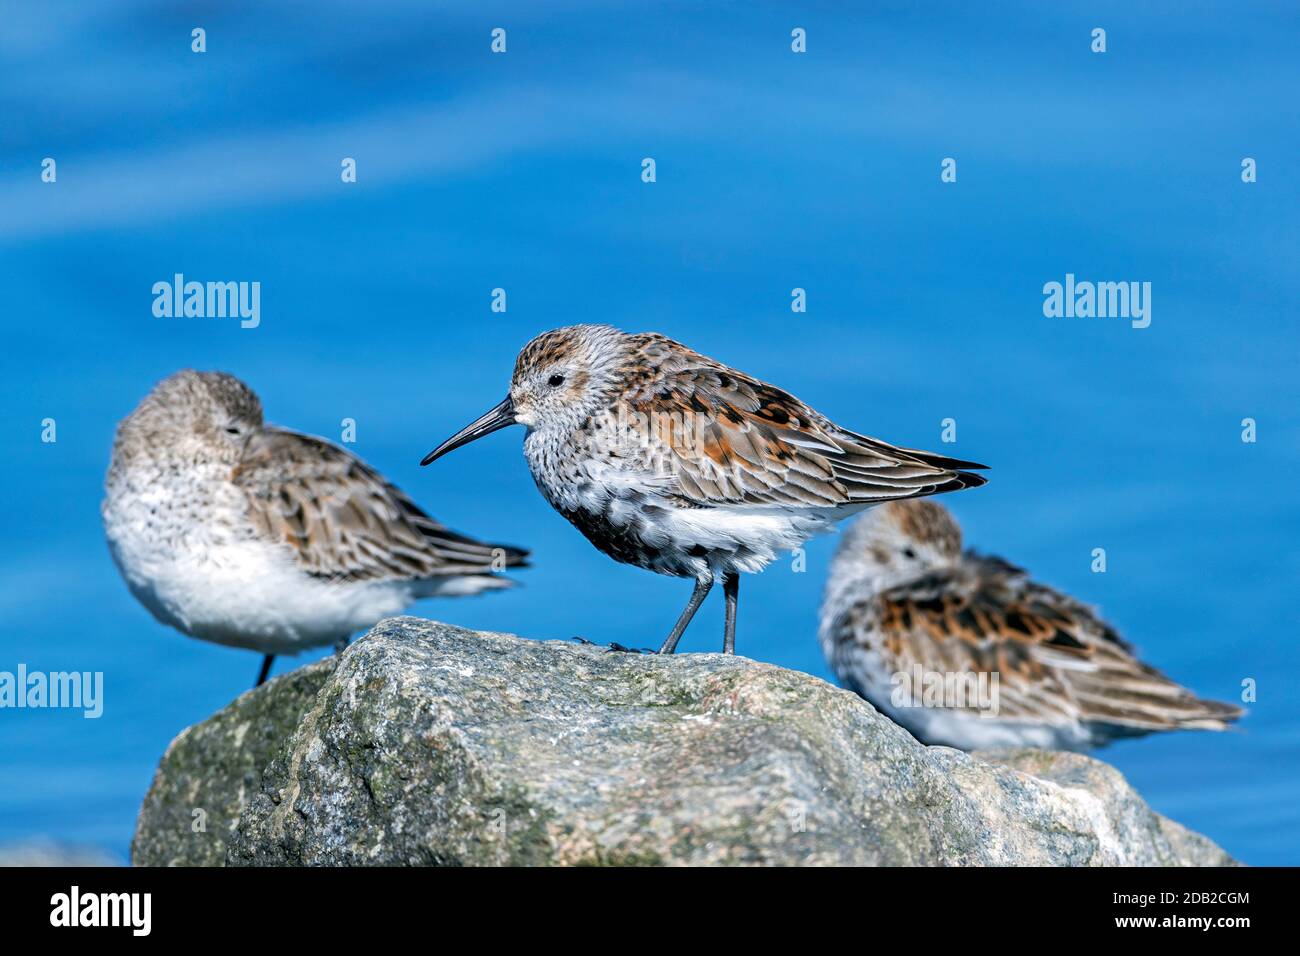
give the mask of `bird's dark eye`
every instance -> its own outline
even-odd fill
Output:
[[[548,380],[548,384],[552,387],[558,387],[564,383],[564,376],[559,374],[553,374]]]
[[[911,547],[903,549],[903,554],[906,559],[912,560],[917,557],[916,553]]]
[[[240,429],[231,425],[224,430],[232,435],[236,435],[240,434]]]

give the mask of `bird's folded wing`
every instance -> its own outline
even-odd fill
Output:
[[[1131,649],[1093,609],[1050,588],[1030,582],[1020,570],[997,559],[967,557],[974,565],[934,573],[881,595],[881,631],[888,655],[900,671],[919,663],[924,670],[959,674],[986,673],[998,675],[997,717],[1058,724],[1084,721],[1144,729],[1168,729],[1180,726],[1220,726],[1241,713],[1236,707],[1200,698],[1137,659]]]
[[[701,505],[812,507],[833,507],[921,496],[983,484],[985,479],[959,470],[980,465],[893,446],[840,428],[790,394],[663,339],[674,348],[657,350],[654,337],[647,336],[648,367],[653,371],[629,390],[628,401],[638,420],[648,424],[655,468],[673,474],[680,496]]]
[[[414,580],[455,575],[487,573],[495,568],[524,564],[527,552],[486,544],[450,531],[422,511],[407,496],[349,452],[320,439],[286,430],[269,428],[252,437],[233,479],[246,492],[251,520],[266,535],[287,545],[302,568],[313,575],[333,580]]]

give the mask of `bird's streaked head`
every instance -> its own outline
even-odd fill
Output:
[[[115,451],[155,458],[182,458],[194,461],[232,463],[237,462],[249,437],[264,426],[262,407],[257,395],[235,376],[222,372],[201,372],[187,369],[172,374],[157,384],[118,428]]]
[[[905,579],[951,565],[961,557],[962,538],[959,526],[945,507],[928,498],[918,498],[890,502],[871,509],[845,532],[836,553],[835,562],[837,568],[848,567],[865,576],[895,580]]]
[[[626,335],[609,325],[575,325],[542,333],[525,345],[517,358],[508,396],[503,401],[430,452],[421,463],[426,465],[448,452],[495,431],[516,423],[532,429],[574,430],[606,405],[611,388],[617,387],[617,373],[627,354]]]
[[[516,421],[531,428],[543,427],[553,422],[568,422],[577,416],[574,427],[595,411],[608,392],[613,372],[624,355],[623,333],[607,325],[576,325],[546,332],[534,338],[521,351],[517,359],[510,387],[510,398],[515,410]]]

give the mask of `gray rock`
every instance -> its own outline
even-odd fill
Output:
[[[1047,751],[1026,748],[1008,752],[976,754],[979,758],[1029,775],[1036,783],[1058,788],[1070,796],[1062,806],[1061,816],[1075,814],[1080,829],[1089,831],[1106,856],[1116,856],[1132,865],[1227,866],[1237,863],[1212,841],[1151,810],[1129,786],[1120,772],[1108,764],[1079,754]],[[1125,858],[1123,847],[1148,846],[1152,849],[1139,858]]]
[[[249,798],[260,790],[262,773],[294,731],[337,663],[332,656],[296,670],[245,693],[211,718],[184,731],[168,746],[140,812],[131,850],[132,863],[137,866],[224,866],[228,841]]]
[[[976,756],[921,745],[859,698],[811,676],[740,658],[701,653],[664,658],[470,631],[409,617],[383,621],[344,654],[335,670],[302,670],[243,697],[172,744],[151,790],[136,838],[136,862],[217,862],[221,826],[198,842],[189,833],[190,808],[205,793],[227,821],[240,805],[243,811],[226,847],[226,862],[237,865],[440,864],[637,864],[1220,865],[1232,862],[1218,847],[1152,812],[1112,768],[1083,756],[1032,751]],[[268,727],[249,727],[236,747],[237,727],[265,713]],[[230,752],[248,748],[251,736],[260,749],[256,755]]]

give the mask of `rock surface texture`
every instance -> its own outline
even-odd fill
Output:
[[[383,621],[339,658],[310,665],[243,695],[218,714],[181,734],[168,749],[144,804],[132,850],[136,865],[571,865],[576,864],[1227,865],[1234,862],[1212,842],[1152,812],[1112,767],[1084,756],[1036,751],[975,755],[923,746],[856,696],[808,675],[736,657],[696,653],[668,658],[471,631],[411,617]],[[195,810],[204,810],[205,828],[194,828]]]

